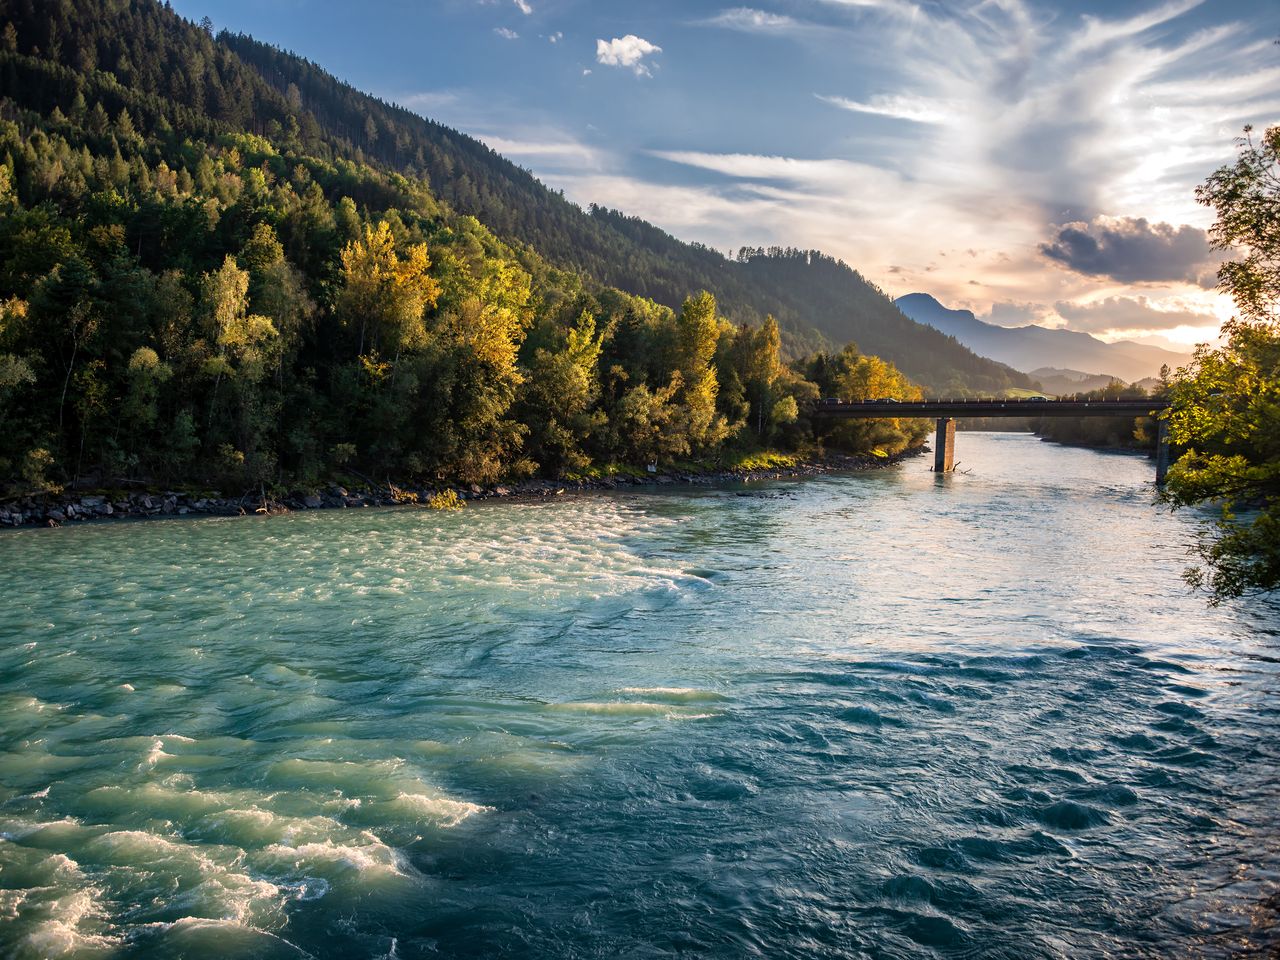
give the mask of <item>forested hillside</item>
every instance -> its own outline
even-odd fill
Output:
[[[788,352],[796,354],[851,341],[898,364],[909,376],[937,391],[995,392],[1006,386],[1027,386],[1022,375],[984,359],[928,327],[904,322],[888,300],[854,271],[818,254],[832,269],[795,272],[792,251],[756,251],[750,264],[737,263],[706,247],[680,242],[644,221],[598,207],[585,212],[476,140],[351,88],[312,63],[244,36],[223,33],[216,39],[157,4],[143,0],[104,6],[91,0],[5,0],[18,33],[18,48],[83,72],[90,67],[109,72],[129,87],[190,107],[196,133],[208,129],[198,121],[205,116],[229,128],[256,133],[323,159],[345,158],[361,164],[371,162],[427,180],[435,196],[478,219],[507,242],[532,246],[551,263],[581,272],[593,280],[676,308],[691,289],[713,291],[724,313],[735,322],[759,324],[768,313],[778,318]],[[783,252],[787,270],[758,269],[761,257]],[[827,285],[815,297],[814,283]]]
[[[930,340],[842,263],[793,251],[745,251],[736,262],[677,242],[649,225],[606,212],[585,214],[473,140],[353,92],[310,65],[239,38],[215,38],[150,0],[103,4],[80,0],[0,2],[0,483],[24,492],[82,477],[201,480],[225,486],[308,481],[340,468],[419,478],[468,481],[714,454],[724,450],[809,444],[805,405],[819,395],[912,396],[918,390],[890,363],[851,348],[783,361],[782,332],[760,303],[792,319],[792,346],[822,340],[794,319],[807,309],[863,323],[862,347],[887,330],[919,342],[903,360],[935,365],[943,383],[997,386],[1007,374],[939,336]],[[912,425],[891,422],[826,438],[849,447],[899,449],[920,436]],[[750,284],[808,287],[819,273],[829,290],[751,301]],[[624,266],[654,300],[608,286]],[[872,313],[849,304],[867,290]]]

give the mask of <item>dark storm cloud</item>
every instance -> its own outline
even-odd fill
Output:
[[[1212,289],[1216,282],[1216,269],[1221,257],[1210,249],[1205,231],[1187,225],[1177,226],[1166,223],[1151,223],[1144,218],[1113,218],[1099,217],[1089,223],[1075,222],[1059,226],[1050,242],[1041,244],[1039,249],[1042,254],[1074,271],[1088,276],[1105,277],[1124,283],[1162,282],[1181,281]]]

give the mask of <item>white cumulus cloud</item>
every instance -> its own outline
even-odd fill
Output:
[[[614,38],[608,41],[597,39],[596,59],[599,64],[632,69],[637,76],[652,76],[651,72],[644,58],[661,52],[663,48],[631,33],[621,38]]]
[[[515,4],[522,13],[526,15],[530,15],[534,12],[532,6],[525,0],[514,0]]]
[[[505,27],[498,27],[493,29],[497,35],[505,39],[514,40],[519,38],[519,34],[515,31]]]

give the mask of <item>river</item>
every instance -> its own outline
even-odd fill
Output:
[[[453,514],[414,509],[322,511],[280,517],[107,523],[0,535],[0,955],[228,958],[623,957],[1131,957],[1268,955],[1275,946],[1280,867],[1280,603],[1256,600],[1210,608],[1179,581],[1197,518],[1153,506],[1149,460],[1043,444],[1027,434],[960,434],[958,475],[935,478],[923,457],[879,472],[792,482],[586,496],[544,504],[484,503]]]

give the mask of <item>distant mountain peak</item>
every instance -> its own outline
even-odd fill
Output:
[[[947,310],[937,299],[930,294],[922,292],[914,292],[900,297],[894,302],[923,303],[930,303]]]
[[[904,305],[914,309],[921,309],[934,310],[950,314],[965,315],[977,320],[976,316],[972,311],[956,308],[948,308],[931,294],[920,292],[914,292],[898,298],[894,301],[902,310]]]

